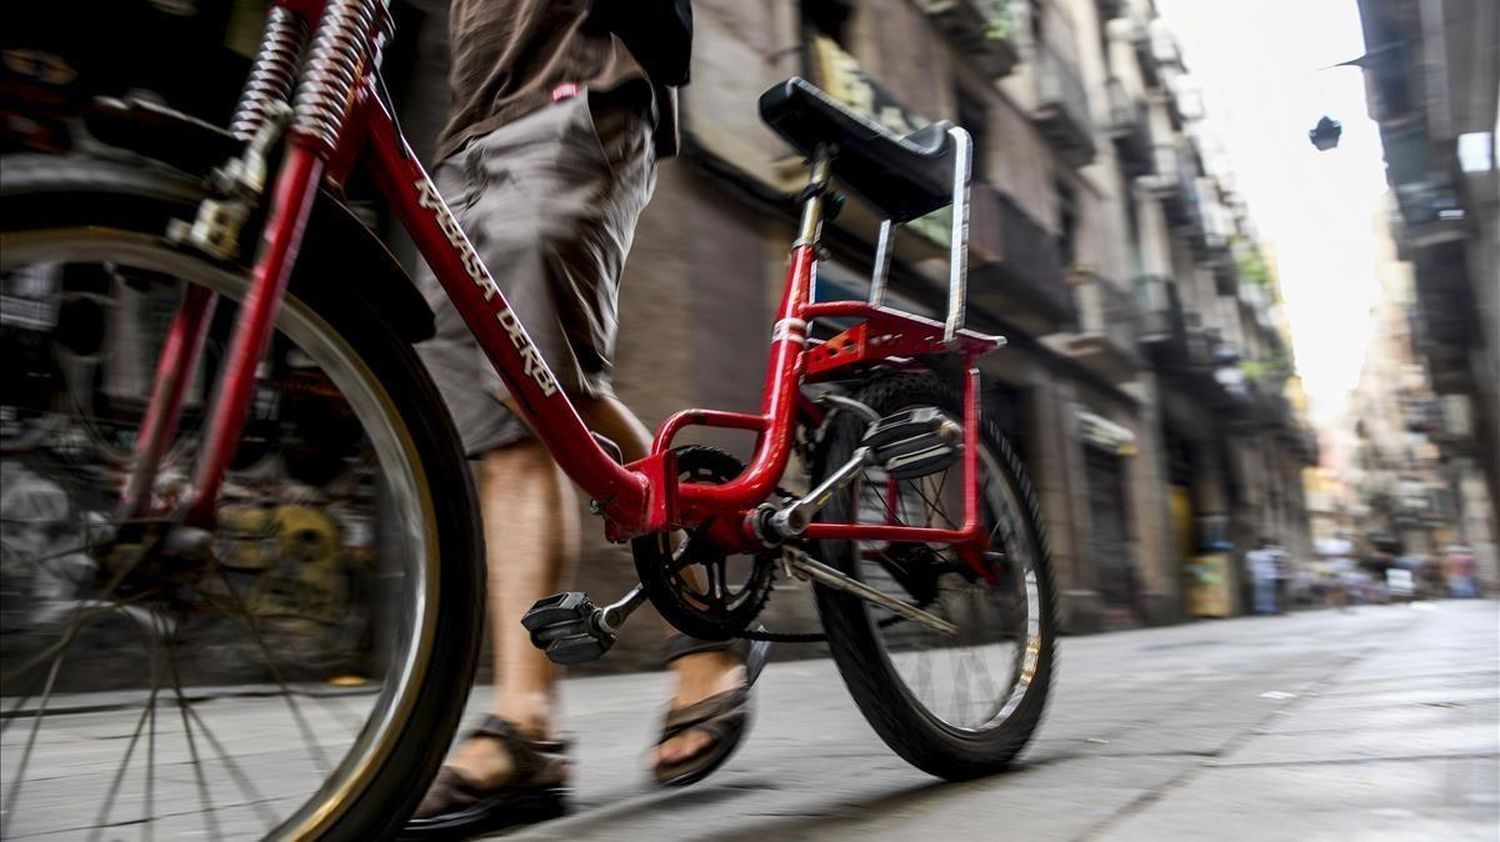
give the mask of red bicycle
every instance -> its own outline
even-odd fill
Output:
[[[404,140],[383,97],[377,64],[392,21],[382,0],[276,0],[232,127],[226,132],[143,102],[100,102],[86,122],[99,147],[93,156],[7,158],[1,199],[6,289],[92,287],[101,313],[83,330],[77,310],[6,329],[46,360],[47,384],[7,390],[4,460],[32,489],[0,507],[30,542],[7,539],[6,562],[31,583],[8,597],[5,648],[4,834],[139,823],[147,835],[184,826],[220,835],[371,839],[398,829],[441,760],[458,722],[479,645],[483,580],[474,498],[456,433],[412,345],[431,332],[431,312],[379,242],[338,199],[360,165],[419,248],[540,439],[592,501],[611,541],[632,543],[641,584],[607,605],[573,592],[543,600],[525,618],[534,642],[563,664],[602,656],[631,612],[648,600],[676,627],[699,638],[786,637],[751,628],[779,574],[811,580],[829,648],[860,710],[894,751],[931,774],[960,779],[999,770],[1023,747],[1041,719],[1054,661],[1054,594],[1043,528],[1017,455],[982,417],[978,358],[1004,342],[964,327],[970,140],[962,129],[939,123],[902,138],[848,111],[799,78],[773,88],[760,101],[763,118],[810,161],[797,234],[773,331],[761,412],[683,411],[662,423],[649,456],[629,465],[585,426]],[[952,206],[950,286],[942,323],[885,306],[885,285],[898,226]],[[821,229],[842,204],[835,180],[883,216],[868,301],[813,301]],[[673,443],[692,424],[752,431],[757,441],[747,464],[720,450]],[[104,337],[90,367],[77,363],[77,336]],[[77,811],[86,783],[100,793],[92,817]],[[119,688],[107,705],[91,692],[106,675]],[[331,557],[333,574],[307,573]]]

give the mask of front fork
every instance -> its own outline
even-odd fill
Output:
[[[265,226],[249,289],[239,310],[226,363],[208,421],[189,498],[181,514],[187,524],[212,529],[214,503],[244,428],[256,380],[256,371],[268,347],[276,315],[285,292],[324,168],[322,156],[300,144],[292,143],[276,180],[272,215]],[[131,469],[118,509],[125,518],[137,517],[147,510],[161,459],[176,432],[185,394],[200,361],[205,335],[216,304],[216,295],[200,287],[189,286],[170,328],[160,356],[142,430],[135,443]]]

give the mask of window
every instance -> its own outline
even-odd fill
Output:
[[[1077,250],[1077,238],[1079,218],[1075,190],[1063,180],[1059,179],[1055,182],[1058,201],[1058,238],[1059,258],[1065,270],[1076,264]]]

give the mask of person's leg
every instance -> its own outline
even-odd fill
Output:
[[[538,599],[564,589],[571,579],[579,544],[576,494],[544,446],[532,437],[488,452],[475,464],[483,520],[489,585],[489,625],[493,644],[495,688],[491,711],[531,738],[552,738],[559,701],[556,691],[558,669],[531,643],[520,618]],[[512,771],[509,755],[497,739],[480,737],[463,743],[448,761],[467,780],[482,787],[503,783]]]
[[[686,654],[670,662],[676,681],[670,705],[674,710],[721,692],[732,690],[746,682],[746,673],[738,658],[725,650]],[[611,395],[579,402],[579,411],[592,430],[613,440],[620,448],[626,463],[648,455],[651,439],[649,431],[627,406]],[[656,763],[671,763],[690,758],[707,748],[713,739],[701,729],[690,729],[663,743],[656,751]]]

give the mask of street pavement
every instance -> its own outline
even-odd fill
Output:
[[[945,784],[906,765],[881,743],[854,708],[832,664],[824,659],[772,663],[757,688],[755,724],[740,752],[717,775],[687,790],[660,791],[649,783],[645,753],[659,726],[669,681],[663,672],[583,678],[565,682],[564,726],[576,740],[576,797],[572,816],[504,836],[509,840],[891,840],[951,838],[969,840],[1500,840],[1500,604],[1474,600],[1302,612],[1286,616],[1210,621],[1062,640],[1059,678],[1042,729],[1011,771],[984,780]],[[277,700],[239,694],[194,706],[202,735],[211,729],[256,780],[255,799],[222,801],[239,789],[225,768],[204,764],[209,780],[194,780],[183,740],[167,733],[157,746],[166,784],[150,814],[170,816],[154,839],[256,837],[267,806],[291,808],[305,797],[306,747]],[[141,839],[129,816],[145,811],[134,779],[97,838],[94,797],[113,781],[127,736],[140,726],[139,712],[96,694],[56,702],[57,720],[29,767],[26,798],[38,799],[4,835],[29,839]],[[360,696],[306,706],[308,725],[325,734],[359,719]],[[24,751],[26,728],[9,728],[0,740],[0,770],[9,781]],[[482,715],[490,689],[481,686],[470,696],[471,721]],[[205,814],[198,792],[208,786],[221,801]]]
[[[657,726],[667,684],[662,674],[599,677],[567,682],[566,725],[575,735],[579,760],[575,814],[504,838],[518,840],[854,840],[896,839],[1153,840],[1500,840],[1500,612],[1493,601],[1447,601],[1227,620],[1064,639],[1052,707],[1035,740],[1011,772],[972,782],[944,784],[909,767],[883,746],[852,705],[832,664],[824,660],[772,664],[760,680],[756,723],[746,745],[717,775],[686,791],[660,792],[646,782],[644,751]],[[486,696],[482,687],[470,703],[477,715]]]

